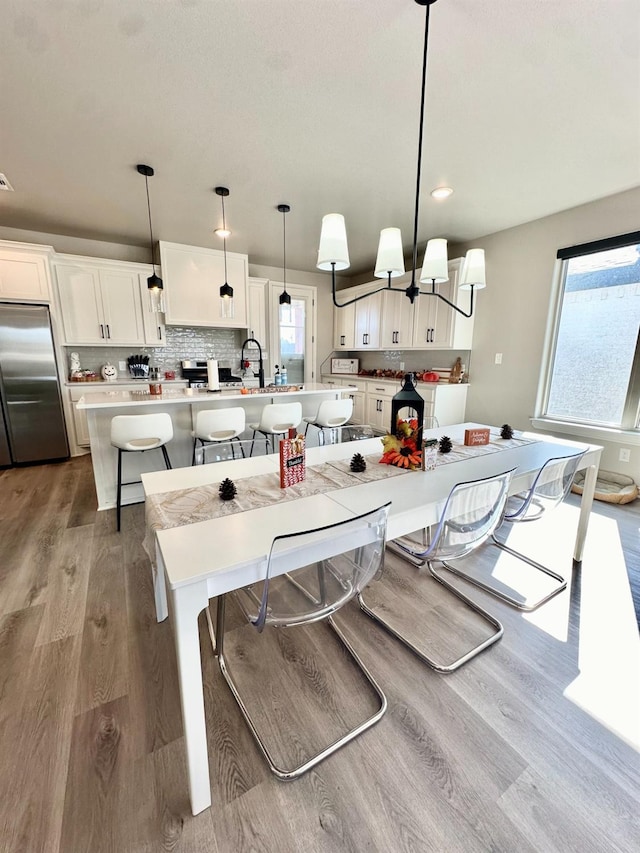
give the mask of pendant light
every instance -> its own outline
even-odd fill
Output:
[[[229,196],[230,192],[228,188],[220,186],[215,188],[215,193],[221,197],[223,227],[222,225],[224,265],[224,283],[220,288],[219,292],[220,298],[220,317],[226,319],[232,319],[234,316],[234,292],[232,287],[228,284],[226,244],[226,240],[229,233],[226,227],[226,219],[225,214],[224,199]]]
[[[286,286],[286,215],[290,210],[290,206],[286,204],[279,204],[276,209],[283,214],[283,291],[279,297],[279,305],[291,305],[291,296],[287,293]]]
[[[154,176],[154,169],[148,165],[140,164],[136,166],[138,172],[145,177],[146,194],[147,198],[150,240],[151,261],[153,269],[153,273],[147,280],[147,284],[150,301],[150,311],[160,313],[164,312],[163,285],[163,281],[156,273],[154,257],[154,247],[149,193],[148,182],[148,178]]]
[[[471,317],[473,312],[474,288],[484,287],[484,254],[477,254],[480,250],[473,250],[474,267],[469,266],[469,274],[475,281],[466,278],[459,285],[471,290],[468,313],[436,290],[436,285],[448,280],[446,240],[440,238],[428,241],[424,262],[419,279],[420,283],[431,282],[431,290],[421,290],[416,280],[418,241],[418,225],[426,86],[427,57],[430,7],[437,0],[413,0],[419,5],[426,7],[423,54],[416,184],[411,281],[406,289],[391,286],[391,279],[405,273],[400,229],[395,228],[383,229],[381,233],[374,275],[388,280],[386,285],[344,302],[338,302],[336,298],[336,273],[350,267],[344,216],[340,214],[328,214],[323,217],[317,264],[318,269],[331,271],[333,304],[338,308],[347,306],[385,290],[393,290],[405,293],[412,305],[418,295],[434,296],[465,317]]]

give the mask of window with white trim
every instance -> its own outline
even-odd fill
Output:
[[[640,231],[630,234],[559,250],[557,257],[562,263],[559,300],[544,393],[542,417],[587,426],[631,430],[640,428]]]

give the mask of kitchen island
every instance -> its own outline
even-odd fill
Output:
[[[196,412],[201,409],[217,409],[238,406],[245,408],[247,423],[259,421],[262,408],[269,403],[301,401],[303,416],[315,416],[319,405],[323,400],[340,398],[349,394],[350,386],[337,387],[320,383],[308,383],[303,386],[274,386],[261,389],[228,389],[218,392],[186,388],[170,388],[157,395],[152,395],[146,390],[122,391],[115,390],[87,393],[76,404],[78,410],[86,412],[95,483],[99,510],[113,508],[116,504],[117,466],[117,451],[110,443],[111,419],[120,414],[142,414],[160,411],[169,413],[173,422],[174,437],[167,447],[173,468],[190,466],[193,446],[192,430]],[[164,467],[160,451],[124,454],[123,481],[139,480],[141,473],[157,470]],[[123,487],[122,505],[140,502],[143,498],[142,484],[136,483]],[[309,442],[315,442],[317,430],[309,430]],[[252,433],[248,428],[244,437],[251,438]]]

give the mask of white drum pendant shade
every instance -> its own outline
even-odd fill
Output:
[[[459,285],[461,289],[470,290],[472,285],[477,289],[486,288],[485,263],[484,249],[475,248],[469,250],[466,254],[462,267]]]
[[[449,279],[448,267],[447,240],[443,238],[435,238],[428,241],[419,282],[428,282],[443,283]]]
[[[323,216],[317,264],[317,268],[323,270],[331,270],[334,263],[336,272],[347,269],[350,265],[344,216],[334,213]]]
[[[379,278],[396,277],[403,275],[405,271],[401,232],[400,228],[394,227],[390,227],[381,230],[380,234],[379,243],[374,275]]]

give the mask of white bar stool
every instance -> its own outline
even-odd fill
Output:
[[[262,411],[259,423],[249,424],[249,428],[253,430],[253,442],[255,442],[256,432],[260,432],[271,440],[272,449],[275,450],[275,435],[287,435],[289,429],[298,426],[302,419],[302,406],[300,402],[278,404],[267,404]]]
[[[326,400],[320,403],[317,413],[314,417],[305,417],[304,420],[306,422],[305,435],[306,436],[309,425],[317,427],[319,431],[319,444],[324,444],[324,429],[334,429],[342,426],[348,422],[352,415],[353,411],[353,401],[350,397],[345,399],[331,400]]]
[[[196,416],[195,427],[192,433],[194,439],[192,461],[193,466],[196,460],[196,449],[199,441],[203,449],[202,459],[204,463],[204,451],[207,445],[219,442],[237,441],[244,457],[244,448],[238,438],[245,430],[246,420],[246,413],[244,407],[233,407],[222,409],[198,411]]]
[[[111,422],[111,444],[118,449],[117,484],[117,530],[120,531],[121,523],[121,491],[123,485],[130,485],[141,481],[133,481],[122,484],[122,452],[140,452],[160,448],[163,453],[166,469],[172,468],[165,444],[173,438],[173,427],[171,418],[168,413],[156,413],[147,415],[115,416]]]

